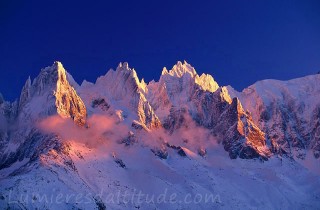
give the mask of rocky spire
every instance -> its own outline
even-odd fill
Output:
[[[181,77],[186,74],[188,74],[192,77],[196,76],[197,74],[196,70],[189,64],[185,61],[184,61],[183,65],[181,61],[178,61],[177,64],[176,63],[170,71],[169,71],[165,68],[163,69],[162,74],[162,75],[166,75],[167,74],[176,77]]]
[[[50,115],[57,114],[64,118],[69,118],[73,119],[75,123],[81,126],[85,124],[86,120],[86,108],[81,98],[77,95],[76,91],[69,81],[72,77],[68,75],[62,64],[56,60],[53,65],[42,69],[39,75],[34,80],[31,84],[31,77],[28,78],[22,90],[19,102],[19,112],[23,118],[27,117],[35,120]],[[73,85],[76,82],[71,81]]]
[[[21,109],[31,96],[31,80],[30,75],[25,83],[24,87],[22,89],[19,101],[19,110]]]
[[[170,81],[177,79],[181,79],[183,84],[183,89],[187,89],[194,85],[195,84],[201,89],[205,91],[214,92],[219,88],[218,84],[211,75],[207,74],[202,74],[200,77],[197,73],[194,67],[193,67],[188,63],[185,60],[182,64],[182,62],[178,61],[172,68],[169,72],[165,66],[162,71],[160,80],[161,82],[170,83]]]
[[[58,79],[56,85],[56,89],[54,93],[54,95],[56,99],[55,104],[56,104],[57,112],[61,117],[68,118],[72,118],[75,122],[77,124],[81,126],[85,124],[86,122],[86,108],[82,100],[77,94],[75,90],[69,83],[67,79],[67,75],[65,70],[60,62],[55,62],[54,66],[57,70],[58,75]]]

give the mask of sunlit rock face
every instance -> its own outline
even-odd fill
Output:
[[[77,125],[83,126],[86,122],[86,108],[82,100],[77,94],[75,90],[69,83],[67,79],[66,72],[61,63],[57,62],[56,61],[55,66],[57,68],[58,74],[57,87],[55,92],[54,93],[55,98],[56,96],[56,101],[55,103],[57,108],[57,112],[61,117],[68,118],[72,118]]]
[[[171,80],[175,80],[178,78],[182,78],[185,77],[182,81],[183,84],[189,83],[193,83],[199,86],[199,88],[205,91],[214,92],[220,87],[210,74],[202,74],[200,77],[197,73],[194,67],[193,67],[188,63],[185,60],[183,64],[182,62],[178,61],[172,68],[169,72],[165,66],[164,68],[161,75],[161,79],[165,81],[165,82],[169,82]]]
[[[70,83],[77,85],[71,76],[66,71],[60,62],[55,62],[52,66],[42,69],[38,77],[35,78],[33,82],[31,82],[30,76],[23,87],[19,101],[19,107],[18,118],[21,119],[36,121],[51,115],[57,114],[64,118],[71,118],[77,125],[81,126],[85,124],[86,120],[86,108],[81,98],[78,96],[76,91]]]

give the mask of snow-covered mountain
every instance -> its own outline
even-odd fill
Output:
[[[159,80],[147,83],[139,78],[136,71],[129,67],[128,63],[120,63],[116,70],[110,70],[103,76],[99,77],[95,83],[85,81],[78,85],[60,62],[55,62],[52,66],[44,68],[35,79],[28,78],[23,88],[19,99],[14,102],[8,102],[0,95],[0,209],[183,209],[317,209],[320,205],[320,167],[319,163],[320,149],[320,75],[313,75],[288,81],[267,80],[258,82],[239,93],[230,86],[219,86],[212,76],[207,74],[198,75],[196,70],[185,61],[176,63],[171,70],[163,69]]]
[[[256,124],[267,134],[267,138],[270,139],[272,152],[276,154],[285,154],[291,156],[295,156],[303,159],[311,150],[315,158],[320,158],[320,121],[320,87],[319,83],[320,79],[320,75],[317,74],[287,81],[268,80],[260,81],[245,89],[240,94],[231,87],[227,87],[232,97],[238,97],[245,108],[250,111]]]

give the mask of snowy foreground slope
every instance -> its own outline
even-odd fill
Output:
[[[53,66],[42,69],[38,77],[32,81],[28,78],[19,99],[13,103],[5,101],[0,93],[0,209],[320,209],[320,166],[319,162],[320,150],[320,75],[313,75],[285,82],[273,80],[260,81],[239,93],[231,87],[220,87],[211,75],[198,75],[190,64],[178,62],[170,71],[164,68],[159,81],[152,81],[148,84],[138,78],[136,71],[130,68],[127,63],[120,63],[116,70],[111,70],[92,83],[85,81],[80,85],[66,72],[61,63],[55,62]]]

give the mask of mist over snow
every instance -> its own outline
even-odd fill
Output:
[[[128,136],[129,131],[127,127],[122,124],[115,118],[104,116],[98,115],[94,115],[90,116],[87,120],[87,125],[84,127],[80,127],[71,120],[55,115],[46,118],[40,122],[39,121],[38,127],[46,133],[51,134],[57,134],[64,141],[73,141],[86,144],[93,147],[98,146],[102,142],[106,143],[119,141],[123,139]]]

